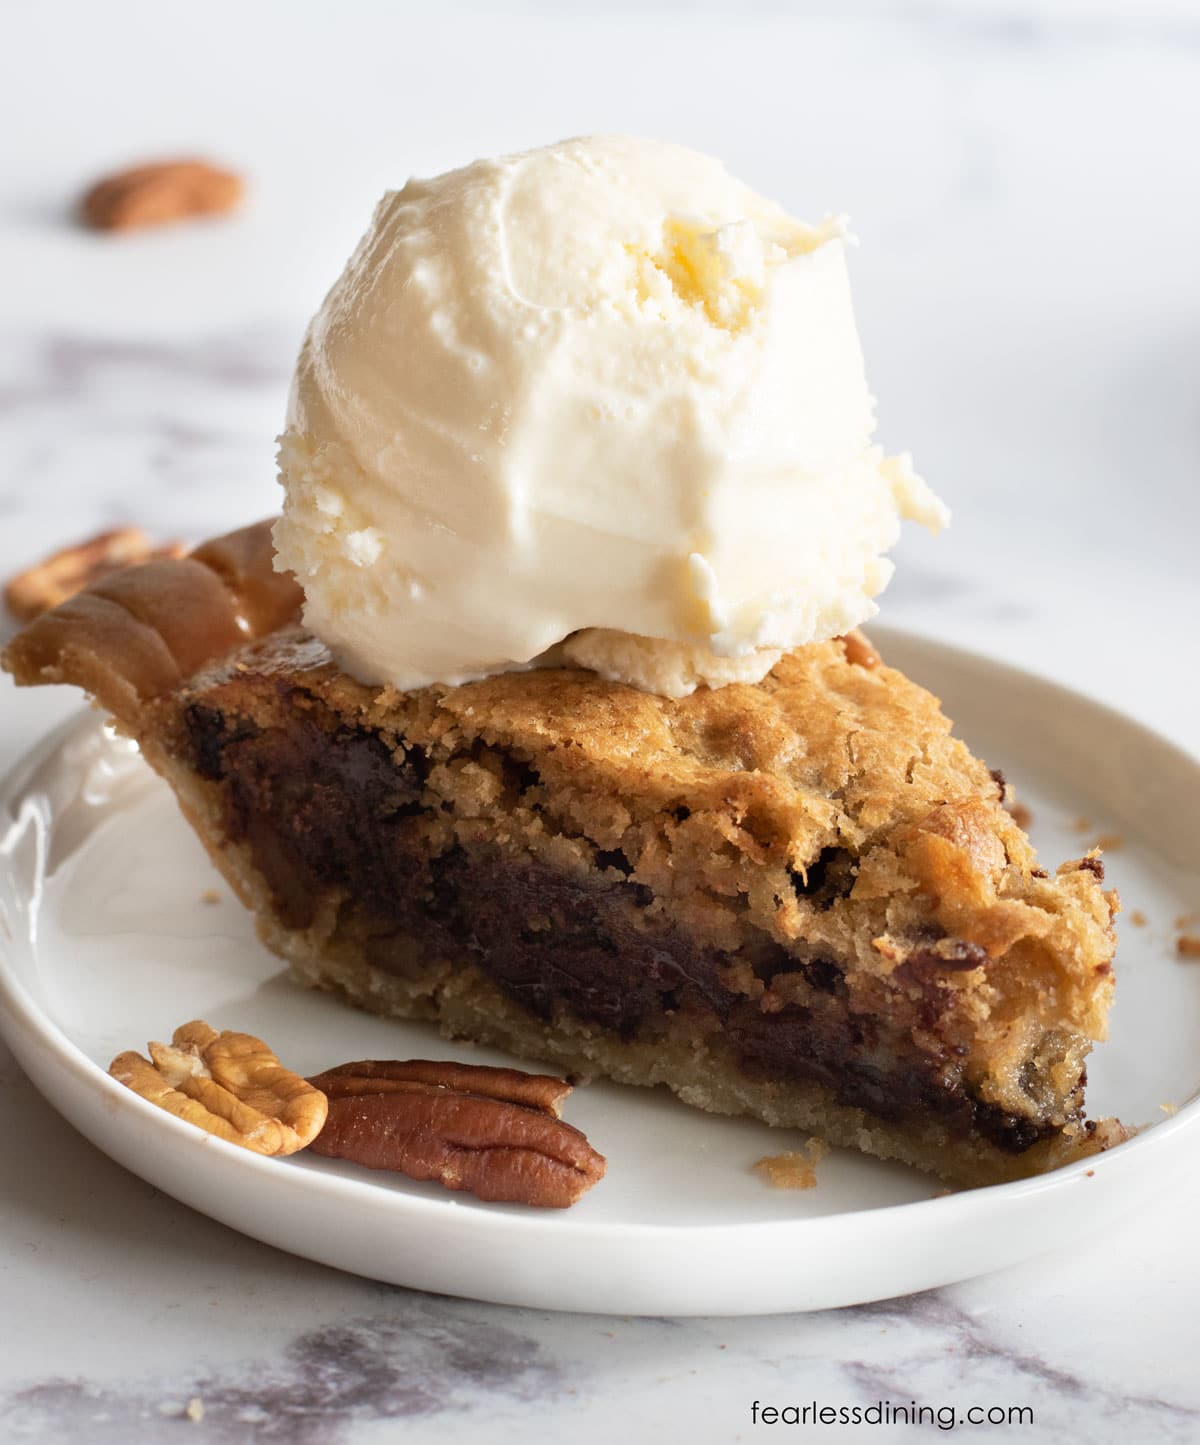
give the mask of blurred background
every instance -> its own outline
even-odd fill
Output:
[[[201,538],[277,509],[273,452],[299,336],[386,189],[477,157],[593,130],[624,130],[679,141],[723,157],[732,171],[806,219],[845,210],[861,243],[851,260],[859,321],[885,447],[905,449],[956,513],[952,530],[934,542],[910,528],[881,618],[1057,675],[1195,743],[1200,441],[1200,166],[1200,6],[1192,0],[929,0],[925,3],[557,4],[209,3],[191,7],[113,0],[101,6],[53,1],[10,8],[0,68],[6,146],[0,181],[0,566],[8,573],[64,541],[131,520],[162,537]],[[137,160],[198,153],[246,175],[249,201],[234,217],[120,235],[91,234],[73,223],[72,204],[91,180]]]

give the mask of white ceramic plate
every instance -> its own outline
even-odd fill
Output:
[[[448,1045],[429,1027],[382,1022],[292,985],[181,819],[165,786],[91,715],[76,720],[43,743],[5,784],[0,799],[0,998],[4,1036],[38,1087],[87,1138],[157,1187],[254,1238],[346,1270],[423,1289],[536,1307],[621,1313],[730,1314],[814,1309],[888,1297],[982,1273],[1097,1233],[1168,1183],[1177,1151],[1199,1145],[1200,965],[1175,956],[1173,919],[1200,906],[1200,766],[1160,738],[1078,695],[969,654],[878,630],[887,658],[941,695],[960,732],[993,766],[1002,766],[1034,812],[1033,837],[1050,862],[1077,855],[1102,832],[1122,836],[1108,875],[1148,926],[1122,926],[1111,1040],[1092,1055],[1089,1109],[1149,1127],[1119,1150],[1036,1180],[936,1198],[937,1184],[911,1170],[836,1151],[819,1166],[819,1186],[807,1192],[772,1190],[749,1168],[755,1159],[800,1143],[800,1136],[692,1111],[665,1093],[601,1084],[577,1090],[566,1112],[609,1158],[608,1177],[569,1212],[492,1205],[302,1154],[286,1161],[265,1160],[210,1137],[147,1104],[104,1074],[109,1058],[194,1017],[263,1034],[291,1066],[308,1073],[357,1057],[451,1056],[511,1063],[498,1053]]]

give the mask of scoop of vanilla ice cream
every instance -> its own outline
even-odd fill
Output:
[[[872,616],[902,516],[939,528],[948,513],[903,457],[887,459],[870,443],[874,422],[846,277],[842,223],[803,224],[731,177],[717,161],[680,147],[617,136],[580,138],[524,154],[481,162],[384,196],[366,235],[311,325],[297,366],[279,458],[286,505],[275,531],[279,567],[295,572],[305,592],[305,623],[360,680],[406,689],[464,681],[545,660],[567,661],[666,695],[763,677],[784,650],[843,632]]]

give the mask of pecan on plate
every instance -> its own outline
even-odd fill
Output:
[[[317,1075],[309,1081],[329,1098],[329,1119],[311,1147],[314,1152],[374,1168],[392,1170],[420,1180],[436,1180],[450,1190],[467,1190],[481,1199],[547,1207],[568,1207],[603,1176],[607,1164],[580,1131],[560,1119],[561,1103],[572,1087],[559,1078],[488,1066],[417,1060],[351,1062]]]
[[[132,1050],[114,1058],[108,1073],[148,1101],[218,1137],[261,1154],[282,1156],[308,1146],[326,1121],[327,1106],[324,1095],[298,1075],[286,1069],[262,1040],[245,1033],[215,1030],[199,1019],[175,1029],[171,1045],[150,1042],[151,1061]]]
[[[4,588],[4,601],[9,612],[20,621],[28,622],[59,605],[87,586],[124,567],[155,558],[183,556],[187,549],[180,543],[169,543],[157,548],[140,528],[126,527],[101,533],[84,541],[67,546],[10,579]]]
[[[201,160],[181,159],[145,164],[129,168],[101,179],[88,189],[79,203],[82,222],[96,230],[123,230],[230,211],[240,202],[245,189],[240,176]]]

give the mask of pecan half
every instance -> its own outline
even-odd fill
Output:
[[[843,643],[846,659],[849,663],[869,669],[879,666],[882,660],[879,654],[864,633],[856,628],[842,635],[840,639]]]
[[[145,1099],[212,1134],[263,1155],[288,1155],[309,1145],[326,1121],[327,1107],[324,1095],[301,1077],[283,1067],[265,1043],[253,1035],[230,1031],[218,1032],[199,1019],[176,1028],[171,1045],[150,1042],[151,1061],[134,1051],[119,1054],[111,1063],[108,1073]]]
[[[422,1060],[354,1062],[327,1071],[309,1080],[329,1099],[328,1121],[311,1146],[314,1152],[355,1162],[369,1168],[397,1171],[417,1180],[436,1180],[450,1190],[467,1190],[483,1200],[562,1208],[571,1205],[604,1175],[607,1161],[590,1146],[584,1134],[559,1118],[562,1101],[572,1088],[561,1079],[502,1068]]]
[[[81,219],[93,229],[122,230],[232,210],[241,199],[245,188],[240,176],[200,160],[182,159],[138,165],[101,179],[86,192],[80,202]]]
[[[4,589],[4,601],[9,612],[20,621],[28,622],[63,602],[100,578],[127,566],[160,557],[180,557],[187,549],[177,541],[157,548],[140,528],[126,527],[101,533],[89,539],[65,547],[9,580]]]

